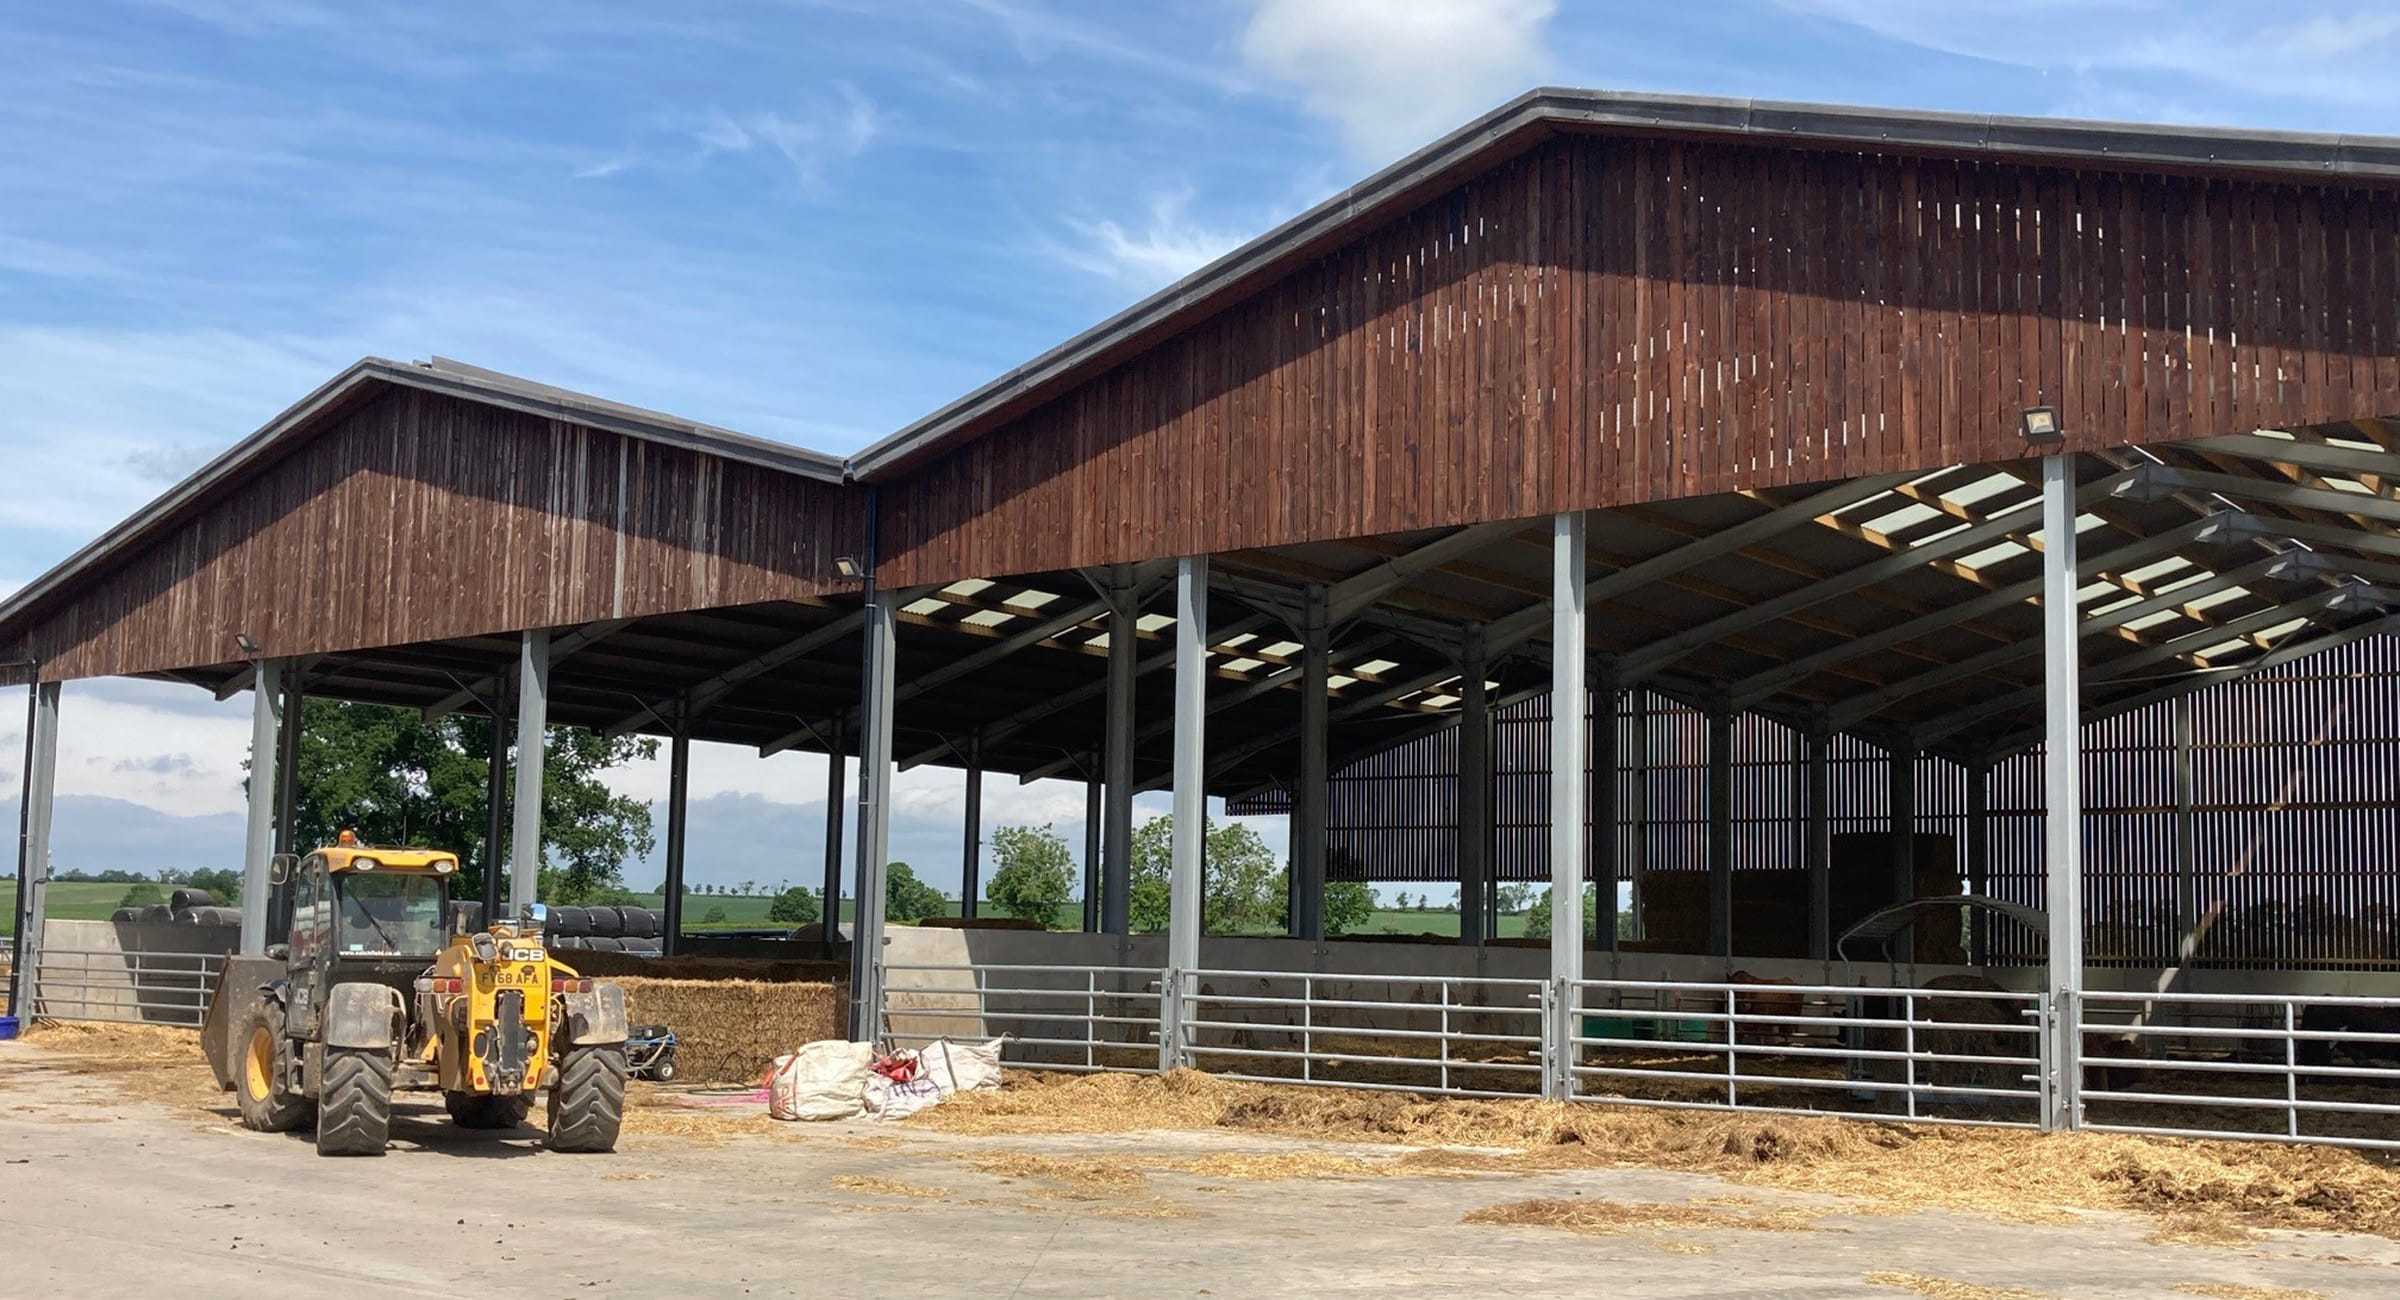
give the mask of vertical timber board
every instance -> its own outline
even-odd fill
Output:
[[[349,408],[35,616],[26,641],[50,681],[216,665],[241,659],[233,639],[245,632],[279,658],[562,625],[612,617],[620,534],[627,566],[625,616],[796,598],[848,589],[832,571],[831,556],[861,548],[863,516],[854,495],[839,486],[644,441],[629,447],[631,499],[619,530],[615,480],[621,435],[410,389],[395,389]]]
[[[2374,418],[2400,409],[2393,194],[2377,190],[1703,142],[1562,136],[1315,255],[1205,318],[923,466],[887,489],[885,581],[933,581],[1436,527],[2015,456],[2015,411],[2035,401],[2057,406],[2076,450],[2275,426]]]

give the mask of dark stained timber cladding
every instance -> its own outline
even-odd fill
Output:
[[[2017,410],[2055,404],[2077,450],[2400,412],[2400,294],[2391,291],[2400,193],[2259,181],[2115,175],[2015,164],[1569,135],[1504,164],[1285,275],[1228,308],[932,463],[888,493],[883,542],[887,580],[915,583],[1408,530],[2018,456]]]
[[[395,389],[337,416],[328,427],[172,528],[148,547],[41,619],[27,646],[49,680],[176,669],[240,660],[234,639],[245,632],[273,656],[333,652],[700,608],[803,598],[851,588],[832,572],[832,556],[859,550],[864,520],[856,492],[764,468],[413,389]]]

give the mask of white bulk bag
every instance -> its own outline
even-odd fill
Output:
[[[820,1040],[773,1061],[769,1082],[769,1115],[778,1120],[839,1120],[860,1114],[874,1050],[872,1043]]]
[[[932,1081],[944,1093],[998,1088],[1001,1082],[1000,1054],[1006,1039],[994,1038],[982,1043],[963,1043],[940,1039],[919,1051],[918,1076]]]

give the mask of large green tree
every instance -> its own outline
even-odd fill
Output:
[[[990,840],[996,867],[984,891],[989,900],[1013,917],[1038,921],[1045,927],[1055,927],[1072,894],[1075,867],[1065,838],[1048,824],[1040,827],[1004,826],[994,832]]]
[[[487,720],[455,714],[428,723],[414,710],[328,700],[307,701],[297,761],[296,842],[303,849],[331,842],[341,829],[352,828],[368,843],[417,845],[453,849],[462,857],[461,895],[476,895],[494,852],[487,844],[486,770],[494,732]],[[625,861],[647,855],[655,845],[650,808],[643,802],[608,789],[602,774],[634,760],[655,756],[657,741],[638,737],[605,738],[581,729],[552,728],[545,737],[541,890],[544,900],[568,904],[608,900],[624,892],[620,872]]]
[[[1285,905],[1285,875],[1265,842],[1246,824],[1208,822],[1205,831],[1204,910],[1207,932],[1225,934],[1270,932],[1281,928]],[[1130,927],[1136,933],[1163,932],[1168,926],[1173,833],[1172,815],[1162,815],[1142,823],[1134,832],[1128,907]]]
[[[938,890],[918,879],[908,863],[891,861],[887,866],[885,921],[898,924],[913,924],[927,918],[942,915],[947,911],[948,901]]]

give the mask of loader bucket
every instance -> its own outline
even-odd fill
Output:
[[[282,960],[261,956],[228,956],[225,961],[201,1029],[202,1047],[219,1088],[232,1091],[240,1052],[239,1038],[242,1030],[262,1000],[264,987],[284,977],[286,966]]]

